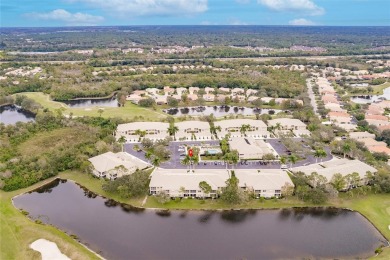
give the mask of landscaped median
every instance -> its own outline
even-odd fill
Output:
[[[98,257],[79,244],[69,236],[51,226],[38,224],[31,221],[16,209],[12,205],[11,198],[19,194],[26,192],[54,179],[54,178],[35,184],[29,188],[7,193],[0,191],[1,203],[0,207],[1,211],[1,234],[2,240],[1,247],[0,259],[29,259],[39,254],[28,248],[31,243],[40,238],[44,238],[57,243],[61,251],[72,259],[94,259]],[[345,208],[358,211],[374,224],[385,237],[390,241],[390,231],[388,227],[390,224],[390,195],[380,194],[369,194],[369,195],[350,198],[343,196],[340,198],[331,200],[325,204],[321,205],[316,205],[305,203],[294,198],[284,199],[273,199],[265,200],[255,199],[240,205],[233,206],[224,203],[220,200],[216,199],[212,200],[191,199],[173,200],[165,204],[160,204],[155,197],[149,195],[144,207],[149,208],[197,210],[235,209],[240,208],[246,209],[279,208],[321,206],[329,206]],[[100,180],[89,175],[73,171],[68,171],[58,175],[59,178],[72,180],[92,191],[105,197],[113,199],[119,202],[130,204],[139,207],[145,198],[131,199],[123,199],[119,195],[108,193],[102,189],[102,184],[105,180]],[[390,249],[385,247],[383,251],[376,259],[390,259]]]

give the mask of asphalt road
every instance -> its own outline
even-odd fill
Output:
[[[317,104],[315,99],[315,95],[312,88],[313,84],[312,86],[311,79],[313,78],[308,78],[306,82],[307,86],[308,95],[310,99],[311,106],[313,107],[313,110],[318,117],[321,117],[319,113],[318,114],[318,109]]]
[[[195,169],[225,169],[226,167],[230,168],[241,169],[280,169],[280,163],[278,162],[247,161],[240,162],[236,165],[230,165],[226,166],[225,162],[221,161],[202,161],[195,165]],[[167,169],[188,169],[189,167],[182,164],[181,163],[180,155],[187,153],[184,151],[179,151],[179,146],[183,146],[185,144],[190,145],[194,145],[204,143],[212,144],[214,145],[219,143],[219,141],[188,141],[184,142],[170,142],[168,149],[172,152],[170,160],[162,163],[159,167]],[[276,151],[280,156],[284,155],[288,156],[287,148],[277,139],[268,139],[265,141],[271,144],[271,145]],[[145,157],[145,154],[142,150],[141,152],[134,151],[133,146],[134,148],[135,143],[129,143],[124,145],[125,151],[137,157],[142,160],[149,162]],[[302,166],[315,163],[317,159],[312,155],[306,155],[305,159],[300,161],[293,165],[293,167]],[[327,161],[333,158],[328,148],[326,148],[327,153],[327,157],[322,159],[322,161]],[[295,141],[301,143],[301,139],[296,137]],[[139,143],[136,143],[141,147],[143,146]]]

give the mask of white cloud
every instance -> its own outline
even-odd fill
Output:
[[[104,21],[104,17],[100,16],[96,16],[84,13],[76,12],[78,13],[71,13],[63,9],[57,9],[50,12],[44,13],[30,13],[25,16],[30,17],[36,19],[52,21],[57,21],[64,22],[68,25],[94,25],[98,24],[103,21]]]
[[[162,15],[191,15],[207,11],[208,7],[208,0],[67,0],[71,2],[76,2],[85,3],[108,11],[115,15],[119,15],[124,16],[128,15],[135,16]]]
[[[289,21],[289,25],[301,26],[305,26],[314,25],[316,24],[312,21],[302,18],[298,19],[296,19]]]
[[[280,11],[299,12],[306,13],[312,15],[322,15],[325,13],[325,9],[317,5],[311,0],[258,0],[258,3],[263,5],[274,11]]]

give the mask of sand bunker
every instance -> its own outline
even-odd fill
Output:
[[[42,257],[42,260],[70,260],[70,258],[63,254],[61,252],[58,247],[56,243],[49,241],[45,239],[38,239],[31,244],[30,247],[31,248],[41,253]]]

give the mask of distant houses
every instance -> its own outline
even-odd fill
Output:
[[[241,137],[245,136],[255,138],[269,138],[270,134],[267,130],[267,126],[264,122],[260,120],[246,119],[234,119],[228,120],[217,121],[213,123],[216,128],[216,132],[219,139],[223,138],[227,135],[230,135],[230,137]]]
[[[267,126],[262,120],[246,119],[235,119],[215,121],[212,128],[207,121],[199,121],[195,120],[178,122],[174,123],[178,130],[174,135],[175,141],[194,140],[200,141],[205,140],[221,139],[227,136],[231,139],[239,137],[246,137],[256,139],[265,139],[273,137],[271,132],[268,132],[270,127],[277,137],[282,134],[288,134],[292,137],[298,137],[309,136],[311,132],[306,129],[306,125],[301,121],[297,119],[285,118],[277,118],[279,119],[269,120]],[[126,137],[126,142],[132,143],[141,141],[145,137],[154,141],[164,139],[169,136],[168,128],[170,124],[162,122],[134,122],[118,125],[115,135],[118,140],[122,136]]]
[[[161,122],[135,122],[133,123],[121,124],[117,126],[116,136],[118,140],[121,136],[125,137],[127,142],[138,142],[142,138],[148,138],[155,141],[157,140],[161,140],[169,136],[168,130],[169,124]]]
[[[286,118],[278,118],[276,119],[268,120],[268,126],[270,126],[274,131],[278,135],[283,134],[287,134],[291,133],[296,136],[298,137],[305,136],[309,136],[311,132],[307,130],[307,126],[303,122],[298,119]]]
[[[212,135],[210,131],[210,126],[208,122],[200,121],[182,121],[184,122],[179,122],[174,124],[178,127],[178,131],[176,134],[176,139],[179,140],[210,140],[212,139]]]

